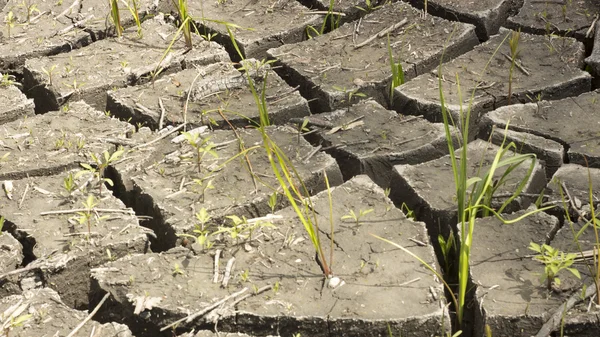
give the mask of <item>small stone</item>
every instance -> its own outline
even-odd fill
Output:
[[[342,281],[339,277],[333,277],[329,279],[328,286],[331,289],[333,289],[341,285]]]

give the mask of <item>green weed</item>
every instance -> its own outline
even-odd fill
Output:
[[[0,74],[1,75],[0,80],[0,86],[4,87],[12,85],[17,85],[19,84],[16,80],[15,76],[8,74]]]
[[[210,137],[202,138],[199,132],[184,132],[183,135],[188,144],[194,148],[195,154],[194,152],[197,169],[199,174],[203,173],[202,172],[202,162],[206,154],[213,156],[214,158],[218,158],[218,153],[214,150],[215,146],[214,143],[210,142]]]
[[[91,166],[90,164],[84,163],[80,163],[80,166],[86,170],[76,173],[75,178],[77,178],[83,174],[87,172],[91,173],[97,180],[99,191],[99,195],[102,196],[102,187],[104,183],[106,183],[111,186],[115,186],[112,180],[104,177],[105,171],[108,166],[116,162],[126,152],[121,147],[120,149],[111,154],[107,151],[103,151],[102,155],[91,153],[89,155],[95,163],[96,167]]]
[[[210,216],[205,208],[201,208],[201,210],[195,214],[196,219],[198,220],[193,231],[196,235],[184,234],[178,234],[178,236],[183,237],[189,237],[195,239],[199,246],[203,249],[209,249],[213,246],[213,242],[208,238],[211,233],[207,228],[207,223],[212,217]]]
[[[528,248],[538,254],[534,256],[534,260],[537,260],[545,265],[544,272],[540,278],[541,283],[546,283],[548,292],[552,290],[552,284],[559,286],[561,282],[558,275],[561,271],[566,270],[570,272],[578,278],[581,278],[579,271],[571,266],[575,261],[577,254],[571,253],[565,253],[546,244],[541,245],[531,242]]]
[[[359,210],[359,212],[357,213],[353,211],[355,210],[349,210],[349,213],[341,217],[341,220],[353,220],[356,224],[357,226],[360,225],[360,222],[363,217],[368,214],[374,211],[373,209],[367,209],[365,210]]]
[[[80,224],[86,224],[88,229],[88,240],[90,239],[91,233],[91,220],[95,215],[97,223],[105,219],[109,216],[97,216],[96,215],[94,210],[99,203],[99,201],[94,195],[90,194],[87,198],[82,204],[84,206],[84,210],[76,213],[80,216],[77,219]]]

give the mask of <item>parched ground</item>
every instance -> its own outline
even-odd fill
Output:
[[[600,203],[600,94],[597,89],[600,59],[600,5],[597,1],[473,0],[389,1],[235,0],[190,3],[188,10],[194,31],[189,42],[183,38],[178,6],[170,0],[127,0],[119,2],[123,34],[119,37],[107,1],[0,0],[3,27],[0,36],[0,328],[1,336],[187,336],[283,336],[287,337],[448,336],[462,329],[462,336],[550,336],[597,337],[600,327],[594,247],[600,244],[591,221]],[[495,173],[491,207],[502,212],[501,217],[480,217],[475,224],[464,321],[458,323],[454,298],[461,229],[447,133],[459,157],[466,146],[468,177],[484,179],[498,152],[507,147],[505,159],[518,153],[530,155],[519,167],[502,166]],[[564,270],[549,285],[530,243],[549,246],[571,256],[576,273]],[[457,136],[469,131],[468,145]],[[444,114],[454,123],[444,127]],[[544,205],[545,211],[525,216]]]

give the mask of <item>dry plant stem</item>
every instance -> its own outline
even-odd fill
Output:
[[[138,102],[136,102],[135,105],[144,112],[149,115],[153,117],[151,118],[159,117],[159,114],[152,110],[146,107],[140,103]]]
[[[527,76],[531,76],[530,75],[529,71],[524,68],[519,62],[515,60],[515,65],[521,72]],[[508,55],[504,53],[501,54],[509,61],[512,61],[511,57]],[[483,87],[479,87],[480,89]]]
[[[312,157],[321,150],[322,146],[323,145],[318,145],[303,159],[303,163],[307,164]]]
[[[187,124],[187,115],[188,105],[190,100],[190,96],[195,83],[202,73],[198,72],[194,78],[191,84],[187,94],[186,101],[184,102],[183,113],[184,125]],[[201,121],[203,125],[203,115],[201,115]],[[186,131],[186,129],[183,130]]]
[[[165,134],[149,142],[135,146],[131,149],[133,150],[148,146],[153,144],[167,137],[185,127],[186,123],[184,123],[171,130]]]
[[[550,333],[558,328],[562,321],[563,313],[571,309],[574,305],[580,301],[584,300],[597,293],[596,288],[594,287],[588,287],[582,299],[581,296],[581,292],[575,292],[566,302],[559,306],[551,317],[542,327],[534,337],[545,337],[550,336]]]
[[[26,184],[25,189],[20,200],[18,207],[18,209],[21,209],[24,201],[29,189],[29,184]]]
[[[328,193],[329,206],[330,226],[330,258],[329,263],[330,269],[333,265],[333,261],[334,243],[334,232],[333,209],[333,205],[330,187],[328,176],[326,170],[323,170],[324,177]]]
[[[586,33],[585,37],[587,38],[591,38],[595,31],[599,27],[596,27],[599,17],[599,15],[597,14],[592,22],[592,23]]]
[[[380,38],[384,36],[388,33],[392,32],[406,24],[408,21],[405,17],[403,20],[389,27],[382,30],[376,34],[368,38],[364,41],[354,46],[354,49],[357,49],[366,45],[371,42],[377,38]]]
[[[79,6],[80,0],[75,0],[69,7],[62,12],[56,16],[55,15],[54,20],[56,20],[61,17],[65,15],[72,9],[77,6]]]
[[[222,250],[220,249],[218,249],[215,251],[214,268],[213,283],[218,283],[219,275],[219,263],[220,257]]]
[[[69,26],[54,34],[53,36],[59,35],[63,35],[75,28],[82,28],[85,23],[90,20],[94,18],[94,15],[92,14],[87,17]]]
[[[250,294],[246,294],[238,299],[231,303],[230,307],[235,307],[237,304],[246,299],[253,296],[256,296],[264,292],[273,288],[273,286],[272,285],[268,285],[258,289],[255,293]]]
[[[164,119],[166,112],[165,108],[164,107],[162,99],[159,97],[158,99],[159,105],[161,109],[161,112],[158,125],[158,129],[161,130],[163,127]]]
[[[41,212],[40,215],[43,216],[50,215],[71,214],[81,212],[90,211],[87,209],[84,208],[80,209],[62,210]],[[136,213],[129,209],[108,209],[94,208],[93,211],[100,213],[118,213],[130,215],[136,215],[134,214]]]
[[[227,296],[211,305],[193,314],[189,315],[170,324],[160,329],[160,331],[164,331],[173,327],[184,321],[188,323],[197,318],[204,315],[213,310],[227,301],[232,298],[234,298],[242,294],[249,289],[246,287],[239,291]]]
[[[72,331],[71,332],[67,337],[71,337],[75,336],[78,331],[98,312],[100,308],[107,299],[109,297],[109,293],[106,293],[102,299],[90,314]]]
[[[233,270],[235,261],[236,260],[235,257],[231,257],[228,261],[225,270],[224,277],[222,283],[222,287],[225,288],[226,288],[228,284],[231,277],[231,274]]]
[[[40,269],[42,268],[38,265],[31,265],[31,264],[27,266],[19,269],[14,270],[1,274],[0,275],[0,280],[1,280],[9,276],[18,274],[26,272],[32,270],[36,269]]]
[[[309,12],[303,12],[300,14],[305,15],[312,15],[316,14],[325,15],[331,14],[329,15],[337,15],[345,18],[346,14],[342,12],[326,11],[311,11]]]
[[[239,142],[240,152],[245,152],[244,156],[248,170],[252,178],[253,183],[255,191],[255,193],[258,193],[258,185],[255,177],[256,175],[253,170],[253,168],[249,158],[245,147],[241,137],[240,136],[236,129],[225,116],[223,113],[221,108],[217,110],[220,115],[226,122],[234,133]]]

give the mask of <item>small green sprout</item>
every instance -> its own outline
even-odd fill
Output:
[[[269,199],[268,204],[271,210],[272,215],[275,211],[277,204],[277,196],[278,196],[277,192],[273,192],[270,196]]]
[[[52,75],[54,74],[54,70],[55,70],[57,66],[58,65],[54,64],[49,68],[51,69],[47,69],[43,67],[42,66],[42,70],[47,77],[48,75],[48,85],[49,83],[51,87],[52,85]]]
[[[193,179],[196,192],[200,195],[199,201],[203,203],[204,203],[205,199],[206,191],[210,189],[214,189],[213,180],[211,179],[205,182],[205,180],[203,179]]]
[[[7,26],[7,37],[10,38],[11,36],[11,29],[15,27],[16,23],[17,22],[13,12],[11,11],[9,11],[5,17],[4,20],[4,22]]]
[[[172,274],[173,276],[182,275],[184,274],[184,272],[179,265],[180,264],[175,263],[174,268],[172,272]]]
[[[91,220],[95,214],[95,208],[99,203],[99,201],[94,195],[90,194],[87,198],[82,204],[84,206],[84,210],[76,213],[79,215],[78,220],[80,224],[87,224],[88,232],[88,241],[91,235]],[[98,222],[107,218],[109,216],[103,216],[101,217],[97,217],[96,220]]]
[[[77,186],[75,181],[75,177],[72,172],[69,172],[68,176],[63,179],[63,187],[67,193],[68,197],[69,196],[76,190]]]
[[[196,235],[184,234],[179,234],[179,236],[194,238],[199,245],[204,249],[210,249],[213,244],[209,239],[210,232],[208,231],[206,226],[208,222],[212,217],[208,213],[208,212],[205,208],[201,208],[200,211],[195,214],[196,219],[198,220],[193,231]]]
[[[115,163],[126,152],[121,148],[116,151],[111,154],[106,150],[104,151],[102,155],[97,155],[93,153],[89,154],[92,159],[95,163],[96,167],[94,167],[89,164],[85,163],[81,163],[80,166],[84,168],[86,171],[81,171],[76,174],[76,179],[87,171],[97,178],[98,183],[99,187],[99,195],[102,195],[102,185],[106,183],[111,186],[115,186],[112,180],[104,177],[105,171],[110,165]]]
[[[242,273],[241,271],[239,277],[241,282],[244,283],[249,282],[249,269],[245,269]]]
[[[349,213],[341,217],[341,220],[348,220],[348,219],[352,220],[356,222],[356,225],[360,225],[360,220],[366,215],[374,211],[373,209],[368,209],[366,210],[360,210],[358,214],[355,213],[354,210],[349,210]]]
[[[183,135],[190,146],[192,146],[195,150],[195,154],[198,173],[201,173],[202,160],[206,154],[209,154],[215,158],[218,158],[218,154],[214,150],[215,146],[214,143],[210,142],[210,137],[202,138],[199,133],[184,132]]]
[[[16,79],[14,75],[6,74],[2,74],[0,73],[1,76],[0,81],[0,86],[6,87],[7,86],[13,85],[17,85]]]

